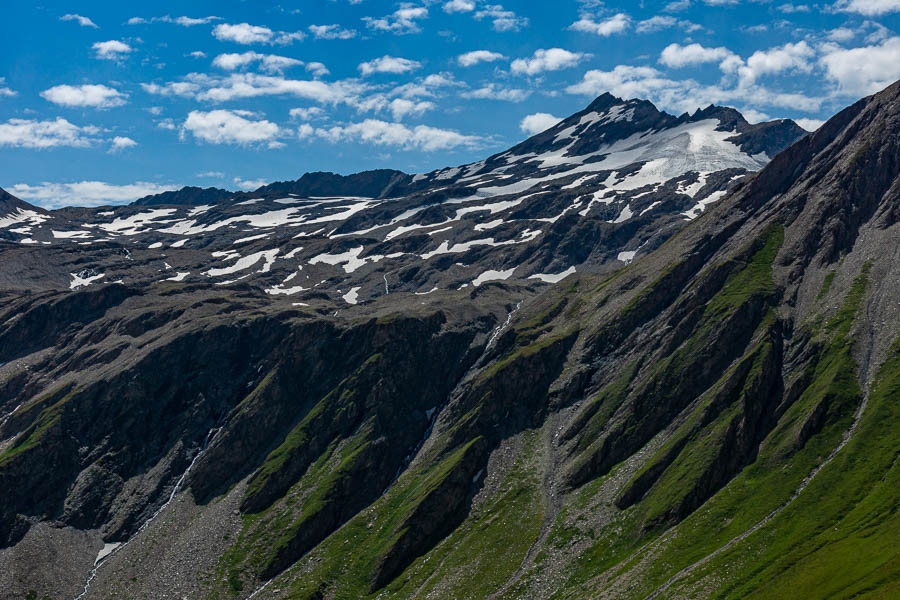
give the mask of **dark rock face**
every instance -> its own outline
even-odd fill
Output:
[[[411,177],[403,172],[389,169],[379,169],[344,176],[328,172],[319,172],[307,173],[295,181],[276,182],[259,188],[256,193],[284,195],[291,194],[301,197],[326,196],[359,196],[373,198],[387,198],[402,196]]]
[[[674,118],[646,103],[601,96],[585,110],[514,148],[477,164],[414,177],[389,172],[372,177],[372,198],[299,198],[274,187],[189,215],[189,208],[117,209],[111,216],[67,211],[66,223],[110,233],[112,240],[42,244],[46,213],[14,217],[38,243],[4,245],[0,283],[0,565],[19,565],[43,545],[56,551],[78,535],[91,536],[82,561],[19,581],[0,568],[0,587],[17,599],[33,590],[64,597],[78,595],[101,543],[123,543],[101,562],[85,598],[154,596],[312,598],[351,597],[718,597],[723,595],[819,598],[889,590],[896,580],[897,391],[900,387],[900,262],[896,258],[900,172],[900,83],[857,103],[779,154],[756,176],[740,165],[774,151],[798,132],[787,122],[749,126],[737,112],[716,107]],[[686,172],[658,151],[702,139],[724,153]],[[237,243],[245,223],[277,219],[271,240]],[[640,255],[588,273],[641,238]],[[524,275],[556,273],[573,264],[578,271],[550,286]],[[590,169],[624,152],[640,152],[645,159]],[[477,274],[514,268],[516,276],[474,283]],[[648,165],[675,173],[641,186]],[[142,248],[170,237],[187,240],[178,248]],[[852,560],[864,547],[876,549],[869,561]],[[405,186],[401,197],[385,201],[394,185]],[[665,203],[668,212],[653,215],[652,202]],[[439,240],[425,225],[448,229]]]
[[[143,206],[164,205],[195,206],[218,203],[235,196],[235,193],[220,188],[204,188],[189,186],[178,190],[147,196],[134,201],[132,205]]]

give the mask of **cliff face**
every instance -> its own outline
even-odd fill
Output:
[[[12,490],[0,503],[0,589],[19,599],[31,589],[57,597],[76,596],[89,581],[85,598],[188,596],[202,598],[555,598],[825,598],[888,595],[898,586],[898,394],[900,390],[900,224],[900,83],[850,107],[773,159],[654,251],[606,275],[575,274],[540,292],[512,281],[425,295],[393,294],[346,308],[273,304],[253,286],[227,288],[172,282],[139,288],[111,284],[74,292],[6,293],[0,318],[0,489]],[[91,571],[104,544],[113,550]],[[46,565],[53,551],[68,558]]]

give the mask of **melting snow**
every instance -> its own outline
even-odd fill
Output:
[[[556,283],[562,280],[566,277],[576,272],[576,268],[572,266],[561,272],[556,274],[534,274],[528,277],[531,279],[538,279],[547,283]]]
[[[260,251],[241,258],[235,262],[235,264],[229,267],[211,269],[205,272],[205,275],[213,277],[235,273],[239,271],[247,269],[255,265],[261,260],[265,261],[263,266],[258,272],[263,273],[268,272],[271,268],[272,263],[280,249],[274,249],[272,250]]]
[[[358,303],[358,293],[362,286],[358,286],[351,288],[351,290],[342,296],[343,300],[349,304],[354,304],[354,305]]]
[[[517,267],[506,270],[488,270],[479,275],[477,278],[472,281],[472,285],[477,287],[483,283],[496,280],[505,280],[512,276]]]
[[[71,273],[72,280],[70,283],[70,288],[72,291],[81,287],[85,287],[105,277],[105,274],[88,275],[86,271],[82,271],[78,273]]]

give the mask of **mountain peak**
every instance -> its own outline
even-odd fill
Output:
[[[585,111],[592,111],[603,112],[616,105],[626,103],[623,99],[613,95],[609,92],[605,92],[594,100],[586,107]]]

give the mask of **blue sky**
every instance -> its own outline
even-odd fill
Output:
[[[581,108],[602,92],[650,99],[662,109],[678,114],[713,103],[737,107],[752,121],[789,117],[812,129],[843,106],[900,78],[900,0],[835,0],[789,3],[782,0],[685,0],[645,2],[457,0],[393,2],[370,0],[318,0],[301,2],[82,2],[7,3],[0,29],[5,51],[0,56],[0,186],[23,198],[48,207],[125,202],[146,194],[191,184],[249,190],[265,182],[298,178],[305,171],[324,170],[346,173],[388,167],[414,173],[476,160],[505,148]]]

